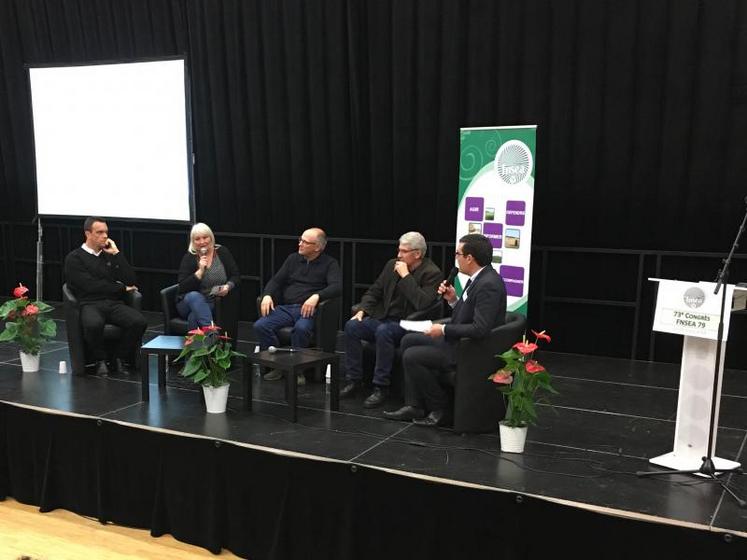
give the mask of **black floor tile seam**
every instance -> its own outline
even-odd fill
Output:
[[[560,405],[554,404],[556,405],[537,403],[537,407],[550,408],[554,408],[566,410],[596,414],[601,414],[605,415],[638,420],[660,421],[670,423],[675,423],[677,420],[666,418],[660,418],[644,416],[606,410],[600,410]]]
[[[565,449],[577,452],[589,453],[599,455],[604,455],[609,457],[631,459],[636,460],[649,461],[650,457],[628,454],[617,451],[587,448],[569,445],[553,443],[535,440],[528,437],[527,439],[527,443],[559,449]],[[532,453],[525,450],[524,454],[528,456],[532,456]]]
[[[673,362],[659,362],[642,359],[634,359],[616,356],[609,356],[589,354],[582,354],[575,352],[561,352],[545,350],[542,354],[549,354],[552,356],[584,358],[588,359],[590,358],[594,359],[615,361],[622,362],[629,362],[645,364],[650,364],[668,366],[677,366],[680,364]]]
[[[68,344],[58,341],[51,341],[47,344],[61,344],[61,346],[47,350],[38,352],[40,356],[56,352],[66,348]],[[20,356],[8,361],[0,361],[0,365],[20,365]]]
[[[635,383],[607,380],[572,377],[571,376],[553,375],[553,379],[560,379],[581,382],[597,383],[607,385],[623,386],[628,387],[650,389],[660,389],[670,391],[678,391],[678,387],[668,387],[656,385],[651,385]]]
[[[355,456],[350,459],[349,462],[354,463],[361,457],[365,455],[374,449],[390,441],[398,441],[396,438],[398,435],[412,427],[412,424],[409,424],[402,427],[401,429],[379,441],[367,449],[359,453]],[[368,466],[363,462],[359,462],[359,464]]]
[[[556,408],[566,410],[596,414],[600,414],[625,418],[629,418],[635,420],[645,420],[657,422],[665,422],[671,424],[676,424],[676,419],[670,418],[660,418],[645,416],[641,416],[627,413],[608,411],[610,410],[599,410],[559,405],[554,405],[538,403],[536,406],[546,408]],[[747,429],[719,425],[718,428],[724,430],[731,430],[741,432],[747,432]]]

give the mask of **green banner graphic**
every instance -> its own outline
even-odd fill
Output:
[[[456,235],[456,240],[468,233],[480,233],[490,239],[493,249],[492,266],[503,276],[508,296],[508,310],[527,314],[532,221],[534,192],[536,137],[536,125],[526,126],[475,128],[461,128],[459,190]],[[461,286],[467,279],[461,274],[459,280]]]

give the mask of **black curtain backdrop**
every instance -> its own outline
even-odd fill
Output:
[[[293,234],[314,223],[338,237],[396,238],[401,232],[417,228],[431,239],[444,241],[453,238],[457,180],[459,126],[538,124],[538,163],[535,243],[547,245],[727,251],[741,216],[747,170],[747,4],[739,0],[501,0],[128,0],[0,0],[0,195],[3,199],[0,220],[31,220],[35,205],[31,119],[25,63],[61,63],[186,55],[189,62],[194,127],[198,218],[223,231]]]

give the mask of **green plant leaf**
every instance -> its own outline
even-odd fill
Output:
[[[18,334],[18,324],[14,322],[7,322],[5,326],[5,330],[0,334],[0,341],[10,341],[15,339]]]
[[[39,334],[44,337],[48,338],[52,338],[56,335],[57,329],[56,322],[52,320],[46,319],[39,319]]]

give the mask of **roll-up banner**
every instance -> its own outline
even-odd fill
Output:
[[[489,239],[493,248],[492,265],[504,279],[508,295],[507,310],[527,314],[535,172],[536,125],[519,126],[464,128],[460,129],[460,166],[456,241],[467,233],[481,233]],[[460,274],[457,284],[459,293],[467,278]]]

